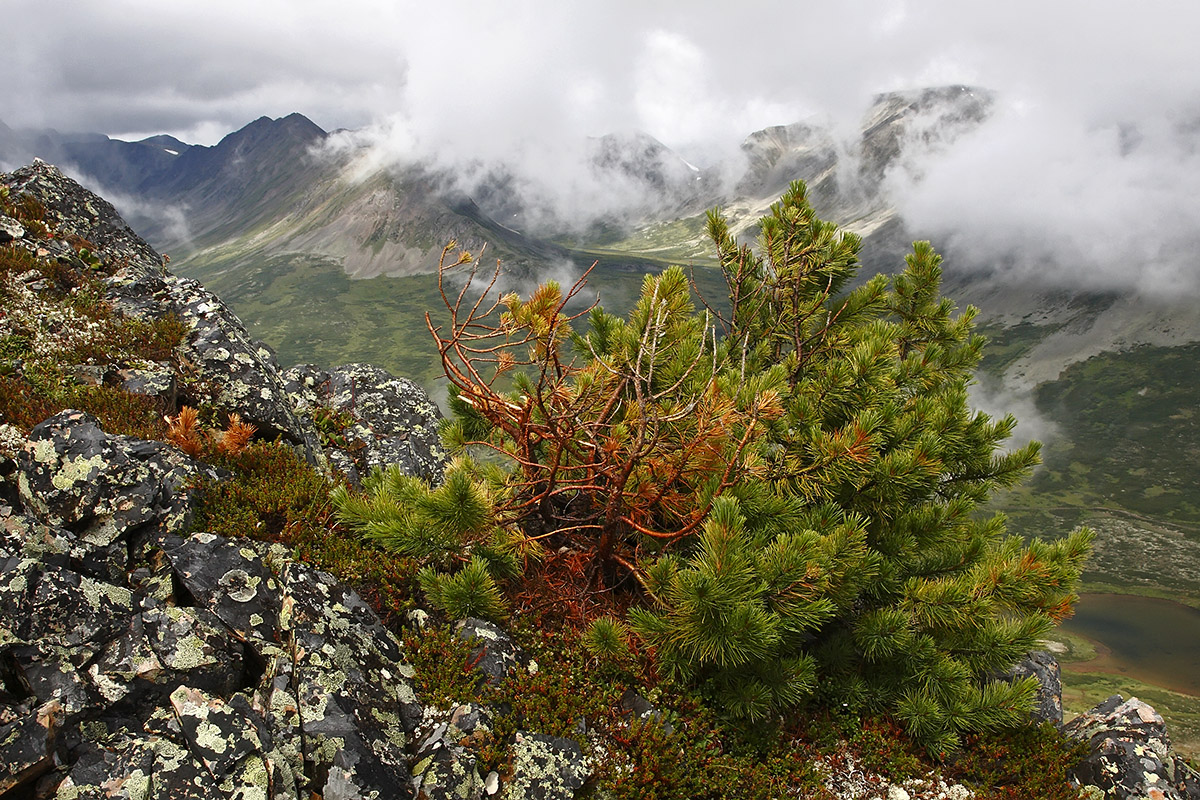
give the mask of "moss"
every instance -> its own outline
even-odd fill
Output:
[[[175,352],[187,334],[187,326],[172,313],[151,322],[118,316],[104,299],[104,288],[90,266],[83,261],[64,263],[54,259],[38,258],[21,247],[0,247],[0,300],[11,310],[0,327],[0,420],[26,432],[49,416],[66,408],[76,408],[98,416],[106,432],[160,440],[166,431],[161,417],[170,411],[164,401],[134,394],[112,385],[79,385],[73,369],[77,365],[100,365],[116,369],[164,362],[177,369]]]
[[[333,524],[329,499],[333,484],[295,454],[289,446],[280,442],[255,442],[236,455],[214,454],[210,460],[234,473],[232,479],[199,482],[201,497],[194,528],[229,537],[247,537],[285,544],[293,549],[297,557],[347,582],[387,620],[394,620],[413,605],[417,567],[414,561],[375,550]]]
[[[1029,724],[1018,729],[968,738],[962,755],[947,771],[950,776],[974,788],[977,800],[1022,800],[1033,797],[1049,800],[1076,800],[1081,796],[1079,787],[1071,784],[1067,772],[1079,763],[1087,752],[1086,744],[1066,739],[1049,722],[1038,725]]]

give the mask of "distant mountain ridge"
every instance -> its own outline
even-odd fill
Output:
[[[753,131],[741,144],[742,164],[693,166],[653,137],[640,133],[609,134],[584,143],[585,169],[597,180],[625,191],[630,199],[580,232],[555,219],[553,205],[501,164],[466,188],[456,175],[421,162],[381,163],[370,146],[330,134],[299,113],[276,119],[261,117],[209,147],[190,145],[165,135],[128,143],[100,135],[14,130],[0,124],[0,165],[41,156],[114,197],[135,228],[171,257],[182,272],[205,280],[233,275],[290,253],[337,263],[352,278],[432,273],[445,242],[454,240],[473,253],[484,247],[518,274],[533,278],[568,264],[585,265],[595,258],[618,270],[643,271],[665,263],[711,264],[712,254],[704,229],[704,211],[718,205],[744,240],[754,239],[757,221],[792,180],[805,179],[819,214],[864,237],[862,257],[868,272],[895,270],[918,232],[910,230],[889,195],[888,176],[915,153],[927,156],[980,126],[993,110],[993,93],[973,87],[950,86],[887,93],[875,97],[856,134],[845,138],[821,122],[805,121]],[[976,303],[1005,326],[1026,322],[1045,328],[1045,336],[1010,367],[1026,385],[1053,379],[1064,366],[1103,351],[1145,343],[1167,345],[1200,340],[1200,316],[1189,302],[1147,298],[1077,297],[1059,287],[1006,280],[1002,264],[990,273],[947,271],[948,290],[961,301]]]
[[[327,147],[331,135],[297,112],[279,119],[259,118],[210,147],[190,145],[163,134],[131,143],[100,135],[0,129],[0,163],[13,166],[39,156],[123,199],[136,228],[162,249],[208,260],[242,250],[301,251],[343,259],[348,273],[359,276],[384,273],[400,274],[432,270],[430,238],[455,238],[475,248],[496,225],[519,237],[507,255],[522,258],[525,249],[563,258],[566,250],[534,243],[532,239],[556,238],[553,211],[500,164],[465,193],[454,177],[417,162],[363,168],[365,149]],[[853,228],[857,222],[870,231],[880,226],[879,184],[887,167],[899,154],[899,143],[914,117],[932,114],[938,123],[950,111],[981,117],[991,96],[962,86],[915,93],[894,93],[877,98],[863,136],[862,175],[845,170],[847,150],[820,126],[805,122],[752,133],[741,146],[747,163],[735,183],[718,177],[729,165],[697,167],[645,133],[610,134],[587,141],[582,152],[592,176],[622,190],[629,198],[620,213],[596,220],[607,232],[574,236],[587,251],[590,238],[622,239],[648,225],[695,216],[716,205],[724,207],[736,225],[751,225],[792,180],[806,178],[823,213]],[[186,220],[186,233],[177,225],[161,211],[178,208]],[[399,265],[390,269],[380,262],[383,251]],[[538,236],[525,233],[536,216]]]

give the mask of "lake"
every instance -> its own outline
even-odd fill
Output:
[[[1100,671],[1127,675],[1138,680],[1194,696],[1200,696],[1200,610],[1167,600],[1116,594],[1082,594],[1073,617],[1061,626],[1067,632],[1086,637],[1100,644],[1101,655],[1091,661],[1070,664],[1071,669],[1077,671]]]

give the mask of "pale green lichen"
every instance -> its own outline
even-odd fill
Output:
[[[101,455],[96,455],[89,458],[80,458],[68,461],[53,475],[51,482],[55,488],[64,491],[71,489],[75,484],[90,480],[107,464]]]
[[[381,730],[388,742],[397,748],[403,749],[407,742],[401,726],[399,715],[392,712],[388,712],[378,708],[371,708],[368,713],[381,724]]]
[[[87,741],[98,742],[107,738],[109,733],[107,725],[103,721],[87,720],[80,723],[80,733],[83,739]]]
[[[231,780],[224,782],[221,788],[230,796],[235,796],[244,800],[267,800],[270,783],[269,773],[262,756],[257,754],[249,757],[244,761],[236,783]]]
[[[194,634],[190,634],[179,640],[176,647],[167,657],[167,666],[180,671],[186,671],[194,669],[200,666],[215,663],[215,659],[206,652],[204,641]]]
[[[51,462],[57,459],[57,451],[53,441],[43,439],[33,443],[33,452],[34,460],[38,462],[47,463]]]
[[[348,678],[347,674],[341,670],[330,669],[328,665],[324,665],[320,670],[315,677],[315,683],[324,690],[332,694],[338,692],[346,685]],[[312,666],[316,667],[315,662]]]
[[[150,789],[150,776],[146,774],[140,769],[135,769],[126,776],[121,788],[126,794],[129,800],[144,800],[151,796]]]
[[[220,727],[206,719],[202,719],[197,727],[195,738],[197,746],[216,754],[223,754],[229,748],[229,744]]]
[[[16,594],[25,594],[28,589],[28,576],[21,572],[11,579],[6,588],[10,591]],[[19,569],[23,564],[18,567]]]
[[[100,608],[102,595],[111,602],[124,608],[132,608],[132,594],[128,589],[110,584],[95,581],[85,576],[81,578],[80,590],[90,607],[96,609]]]
[[[56,788],[55,800],[77,800],[83,792],[83,788],[75,785],[72,779],[69,777]]]
[[[89,674],[95,687],[105,699],[111,703],[116,703],[128,694],[128,687],[112,679],[107,675],[100,673],[98,665],[93,665],[89,670]]]
[[[344,738],[338,737],[322,737],[316,748],[312,751],[314,762],[325,764],[332,764],[338,753],[346,749],[346,743]],[[312,742],[313,738],[308,740]]]

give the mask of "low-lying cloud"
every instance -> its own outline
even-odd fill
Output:
[[[1132,119],[1087,120],[1051,104],[1026,105],[1018,99],[1001,97],[995,114],[985,124],[938,152],[914,160],[892,174],[891,190],[912,230],[950,246],[958,263],[975,268],[1004,267],[1007,281],[1038,280],[1064,287],[1133,290],[1155,297],[1200,291],[1200,157],[1200,116],[1190,119],[1182,112]]]
[[[639,199],[640,184],[592,174],[586,152],[589,137],[645,131],[700,168],[731,161],[746,133],[815,116],[829,120],[841,138],[852,136],[873,93],[942,84],[974,84],[997,92],[998,112],[987,125],[921,165],[922,181],[895,174],[896,198],[918,234],[952,241],[957,258],[983,269],[1006,257],[1027,274],[1154,292],[1198,291],[1191,262],[1200,226],[1195,120],[1200,119],[1200,49],[1194,45],[1200,8],[1170,0],[1143,0],[1136,9],[1115,0],[973,4],[952,0],[848,0],[842,3],[714,2],[503,3],[346,0],[335,12],[317,0],[162,2],[143,0],[66,4],[13,0],[5,6],[7,74],[0,86],[0,119],[12,127],[51,127],[133,137],[163,132],[204,145],[258,117],[302,112],[326,129],[365,128],[382,163],[424,162],[453,173],[466,188],[498,184],[519,196],[540,197],[526,213],[575,220],[613,215]]]

